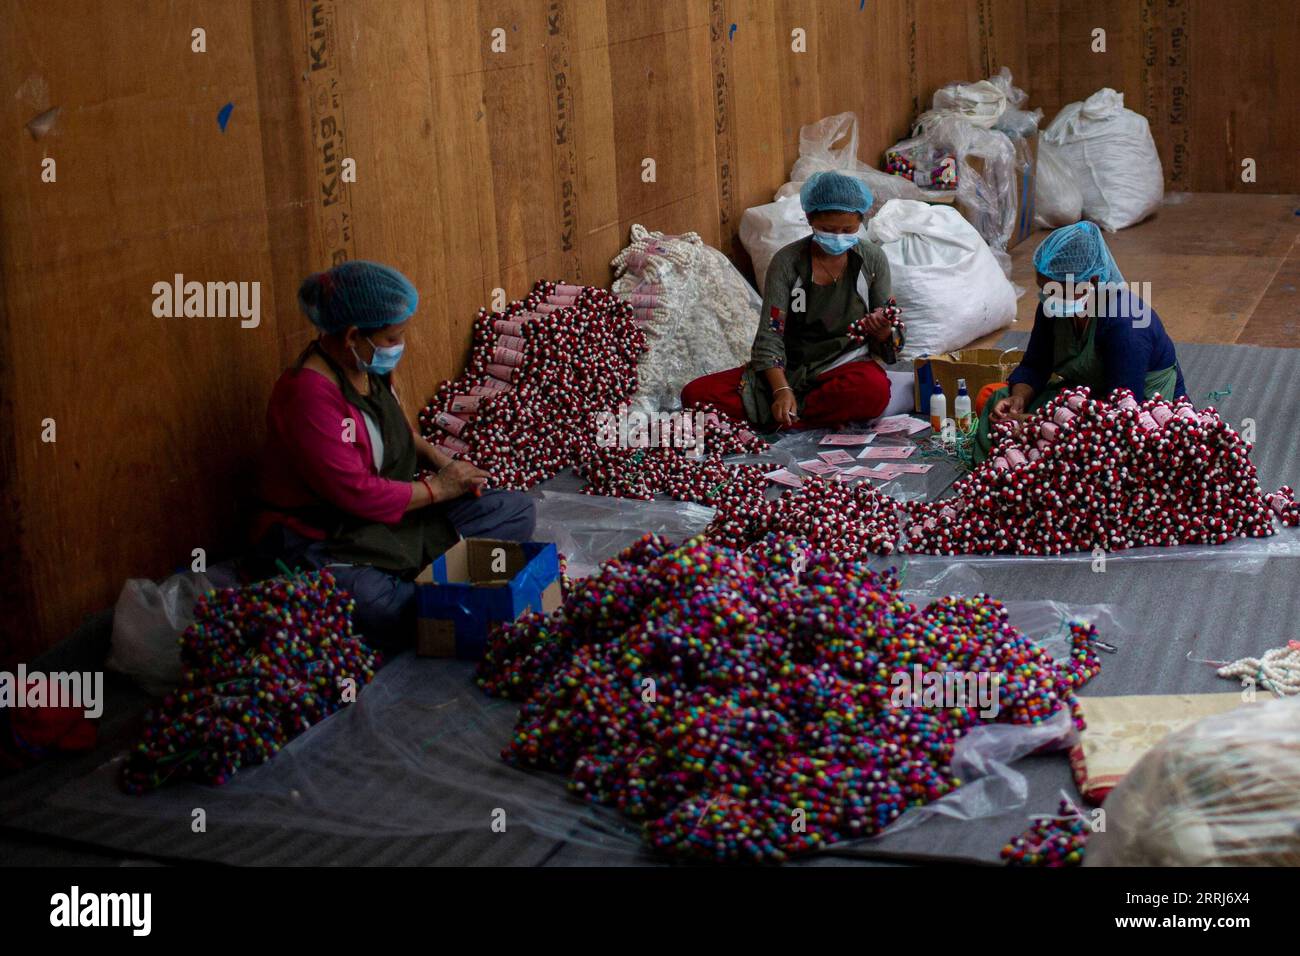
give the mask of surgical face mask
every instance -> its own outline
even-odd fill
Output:
[[[357,360],[358,366],[362,371],[369,372],[379,375],[391,373],[397,365],[404,351],[404,343],[393,346],[381,347],[374,344],[368,337],[366,341],[372,346],[373,352],[370,362],[364,362],[353,347],[353,353]]]
[[[844,253],[858,244],[858,238],[856,233],[848,234],[829,233],[824,231],[814,230],[814,239],[825,252],[832,255],[838,255]]]
[[[1090,286],[1083,295],[1074,299],[1067,299],[1063,297],[1050,297],[1041,289],[1038,294],[1040,301],[1043,305],[1045,315],[1052,318],[1076,317],[1087,312],[1092,296],[1092,289]]]

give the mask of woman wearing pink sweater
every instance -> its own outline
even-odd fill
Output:
[[[298,304],[321,333],[276,383],[267,410],[267,441],[259,471],[260,510],[253,532],[259,556],[314,568],[327,566],[356,602],[356,629],[369,642],[392,653],[414,642],[415,575],[462,536],[524,541],[531,536],[535,520],[533,500],[522,493],[484,489],[489,476],[469,462],[452,460],[417,434],[403,413],[391,386],[391,374],[402,354],[407,323],[418,305],[418,292],[397,270],[371,262],[351,261],[303,281]]]

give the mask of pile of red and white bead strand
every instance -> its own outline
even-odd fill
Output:
[[[577,469],[589,481],[582,491],[587,494],[648,500],[660,495],[714,506],[727,499],[734,504],[762,497],[768,485],[762,474],[765,469],[753,465],[735,466],[723,463],[723,456],[760,453],[767,444],[746,427],[710,405],[701,404],[679,412],[660,413],[653,429],[646,430],[642,421],[635,422],[637,430],[630,434],[620,434],[616,443],[601,448]]]
[[[646,346],[644,335],[635,325],[632,306],[603,289],[540,280],[529,294],[497,314],[481,309],[474,323],[471,355],[464,374],[439,386],[432,400],[418,415],[422,433],[451,456],[465,458],[490,473],[492,487],[524,490],[593,455],[597,447],[597,414],[615,409],[630,398],[637,388],[637,361]]]
[[[865,481],[853,488],[848,484],[809,476],[800,488],[788,490],[773,500],[760,495],[741,500],[725,500],[718,503],[715,518],[706,530],[707,536],[725,546],[746,549],[770,535],[801,537],[820,549],[847,559],[864,560],[872,554],[890,554],[895,550],[898,537],[899,521],[895,502]]]
[[[1285,490],[1265,496],[1249,456],[1252,447],[1210,407],[1199,411],[1186,399],[1170,402],[1157,397],[1139,404],[1128,391],[1117,391],[1115,401],[1094,401],[1086,388],[1066,390],[1022,421],[997,424],[989,460],[953,485],[954,496],[938,501],[903,504],[910,520],[903,540],[906,551],[942,554],[1003,553],[1038,555],[1094,550],[1114,551],[1142,546],[1217,545],[1242,536],[1274,535],[1273,513],[1289,524],[1297,519],[1294,498]]]

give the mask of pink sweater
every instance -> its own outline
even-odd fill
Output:
[[[267,410],[267,440],[259,465],[258,486],[260,499],[268,507],[258,516],[253,529],[253,540],[258,539],[277,521],[310,538],[323,539],[326,532],[292,516],[276,512],[276,506],[290,509],[327,503],[360,518],[395,525],[403,516],[413,493],[409,482],[381,478],[374,464],[370,438],[363,414],[346,400],[335,382],[310,368],[285,370],[275,384]],[[345,439],[345,419],[351,419],[353,442]]]

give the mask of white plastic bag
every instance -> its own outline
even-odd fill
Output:
[[[1011,261],[1006,249],[1018,225],[1021,193],[1034,158],[1027,138],[1035,136],[1042,111],[1024,111],[1027,94],[1013,85],[1011,72],[1005,67],[994,77],[972,84],[951,84],[935,93],[932,109],[917,117],[911,138],[894,146],[891,150],[934,156],[952,155],[956,160],[956,202],[984,239],[1006,276],[1010,277]]]
[[[1105,801],[1106,829],[1090,837],[1085,866],[1174,866],[1241,865],[1300,866],[1300,696],[1244,705],[1227,713],[1209,717],[1165,738],[1122,779]]]
[[[649,346],[638,365],[639,387],[629,404],[632,409],[648,412],[678,408],[682,387],[694,378],[744,364],[749,360],[762,300],[722,252],[705,244],[695,232],[673,237],[634,224],[631,228],[631,244],[612,260],[616,276],[612,290],[632,303]]]
[[[978,338],[1014,322],[1016,311],[1016,292],[975,227],[950,207],[906,200],[894,200],[887,203],[868,225],[868,238],[880,244],[890,264],[891,286],[907,328],[905,358],[957,350]]]
[[[1082,216],[1083,195],[1070,167],[1059,156],[1056,148],[1043,139],[1039,144],[1037,164],[1035,199],[1035,225],[1051,229],[1081,221]]]
[[[803,183],[815,173],[823,171],[833,171],[851,175],[865,182],[874,195],[874,202],[867,214],[868,218],[890,198],[921,198],[915,186],[883,172],[857,159],[859,141],[856,115],[850,112],[830,116],[802,127],[800,133],[800,156],[791,167],[790,180],[777,191],[776,198],[797,194]]]
[[[130,677],[151,694],[162,695],[176,688],[181,683],[182,671],[179,640],[184,630],[193,622],[193,608],[198,597],[214,587],[204,573],[181,573],[168,578],[160,585],[148,579],[131,579],[126,582],[114,609],[111,649],[106,665],[110,669]]]
[[[1004,83],[985,80],[967,84],[963,83],[948,84],[935,92],[932,101],[932,109],[957,112],[972,124],[988,129],[996,124],[1008,106],[1007,96],[1010,86],[1010,71],[1004,67]]]
[[[1161,203],[1164,190],[1163,170],[1146,118],[1123,107],[1123,95],[1109,88],[1104,88],[1081,102],[1072,103],[1063,108],[1043,134],[1044,141],[1059,150],[1059,156],[1070,169],[1082,192],[1084,216],[1112,232],[1136,224],[1154,212]]]

